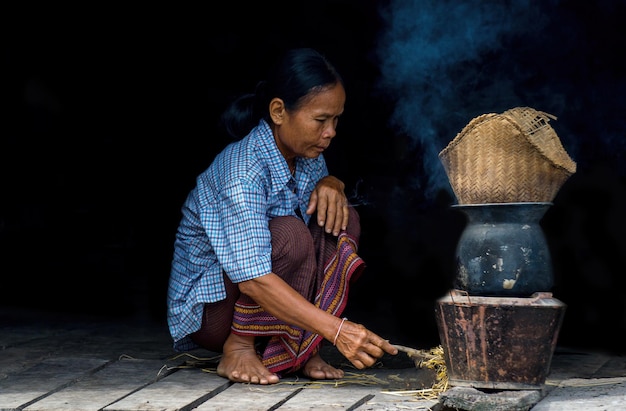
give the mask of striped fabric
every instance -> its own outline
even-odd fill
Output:
[[[235,306],[235,311],[232,329],[234,333],[242,335],[266,336],[271,337],[262,355],[263,364],[271,371],[278,374],[285,374],[292,373],[302,368],[307,361],[319,351],[323,337],[318,334],[289,325],[264,311],[260,306],[238,302]],[[356,254],[357,242],[346,232],[342,232],[337,239],[337,251],[324,267],[324,279],[314,301],[314,305],[340,318],[346,306],[350,282],[355,280],[361,275],[366,263]]]

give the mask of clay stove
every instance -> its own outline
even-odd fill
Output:
[[[545,382],[566,308],[564,303],[553,297],[551,290],[553,283],[552,263],[540,221],[564,181],[575,172],[575,164],[564,151],[556,134],[548,123],[554,116],[526,107],[518,107],[499,114],[485,114],[471,121],[439,155],[459,203],[453,208],[465,214],[467,222],[456,249],[456,275],[453,289],[436,302],[435,313],[449,378],[450,385],[495,389],[540,389]]]

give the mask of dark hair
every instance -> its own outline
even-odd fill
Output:
[[[258,123],[262,118],[270,123],[269,108],[269,103],[273,98],[277,97],[283,100],[287,110],[296,110],[306,97],[338,83],[344,85],[343,80],[335,68],[322,54],[311,48],[298,48],[287,51],[274,67],[270,73],[267,80],[258,83],[254,92],[242,95],[233,101],[223,113],[220,120],[221,125],[228,134],[237,139],[245,137]]]

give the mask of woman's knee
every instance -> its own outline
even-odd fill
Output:
[[[349,218],[348,225],[346,230],[348,234],[355,238],[358,242],[361,233],[360,216],[357,211],[353,206],[349,206]]]
[[[272,238],[272,258],[273,260],[287,257],[297,261],[301,261],[309,256],[314,250],[313,242],[311,234],[308,228],[303,221],[298,218],[291,216],[277,217],[270,220],[269,226]]]

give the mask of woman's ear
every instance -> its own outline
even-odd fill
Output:
[[[285,108],[283,100],[279,98],[274,98],[270,101],[269,108],[269,113],[272,120],[275,124],[282,124],[285,112]]]

